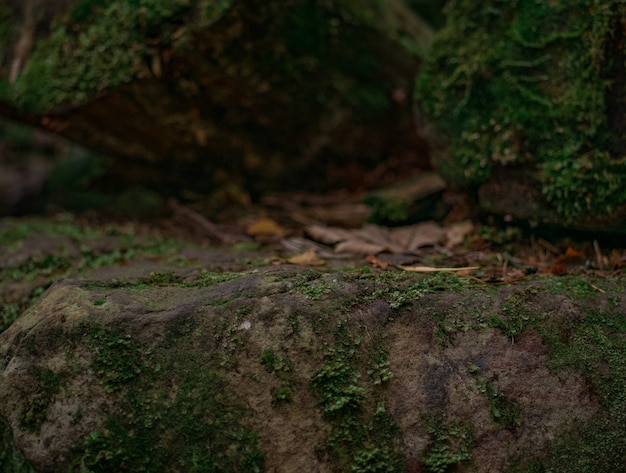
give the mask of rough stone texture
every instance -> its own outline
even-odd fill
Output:
[[[371,471],[400,471],[398,456],[408,471],[424,471],[425,451],[437,443],[431,420],[471,427],[468,438],[452,438],[443,451],[455,451],[455,441],[466,441],[472,458],[460,461],[463,471],[500,472],[520,460],[544,459],[574,426],[583,426],[604,412],[598,398],[603,389],[592,388],[586,372],[551,367],[551,337],[562,326],[574,327],[592,314],[626,313],[618,285],[603,294],[587,293],[587,300],[573,294],[581,287],[562,285],[558,294],[552,279],[496,289],[461,283],[456,278],[382,274],[324,274],[296,267],[263,267],[239,273],[210,273],[197,267],[167,273],[132,265],[115,275],[105,269],[55,283],[35,305],[0,336],[0,417],[7,423],[16,445],[37,472],[77,471],[81,461],[96,471],[143,466],[148,471],[193,471],[192,462],[210,456],[223,471],[243,471],[257,449],[264,455],[265,472],[338,471],[370,465]],[[329,447],[329,437],[352,424],[344,443]],[[280,401],[275,396],[279,387],[287,387],[292,401]],[[328,382],[335,397],[324,400],[321,381]],[[373,446],[358,430],[368,424],[367,437],[383,439]],[[363,452],[370,452],[383,466],[365,462]],[[388,436],[382,435],[383,425],[397,425]],[[345,377],[344,367],[356,370],[358,377]],[[221,425],[227,431],[211,432],[211,425]],[[361,394],[352,396],[349,386],[362,389]],[[494,406],[501,411],[500,424],[494,416]]]

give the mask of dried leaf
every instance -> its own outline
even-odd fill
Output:
[[[388,246],[390,242],[390,229],[388,228],[372,224],[368,224],[359,229],[351,231],[351,237],[359,239],[365,242]]]
[[[283,237],[285,233],[285,229],[273,220],[268,218],[262,218],[252,223],[247,227],[246,232],[248,235],[261,237],[268,236],[274,236]]]
[[[426,266],[398,266],[403,270],[411,272],[440,272],[438,271],[449,272],[471,271],[473,270],[480,269],[480,267],[468,267],[438,268]]]
[[[413,252],[424,246],[435,246],[443,242],[445,236],[445,232],[442,227],[433,221],[428,221],[406,227],[399,227],[391,230],[391,239],[401,247],[403,252]]]
[[[302,253],[288,259],[287,262],[297,265],[304,266],[316,266],[325,265],[326,261],[318,257],[314,248],[312,248]]]
[[[327,244],[334,244],[351,238],[351,234],[350,231],[340,228],[334,227],[328,227],[320,225],[308,225],[305,230],[308,235],[316,241]]]
[[[364,225],[361,229],[352,230],[314,225],[307,227],[306,231],[314,240],[328,244],[336,244],[335,252],[347,252],[372,255],[385,251],[396,253],[415,253],[421,248],[427,246],[436,246],[447,242],[453,246],[463,241],[464,237],[473,229],[473,225],[468,221],[454,224],[448,229],[441,227],[436,221],[428,221],[409,226],[392,228],[372,224]]]
[[[445,230],[446,236],[446,248],[452,248],[463,243],[466,236],[472,232],[474,227],[473,223],[469,220],[463,220],[465,221],[457,222],[453,223],[447,226]]]
[[[568,246],[564,255],[562,255],[557,258],[557,264],[567,265],[570,264],[575,264],[584,262],[585,258],[584,254]]]
[[[345,252],[368,255],[374,255],[386,251],[388,251],[388,247],[385,245],[380,245],[359,240],[352,239],[342,242],[336,246],[335,251],[338,252]]]

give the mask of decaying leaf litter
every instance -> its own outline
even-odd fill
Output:
[[[451,210],[446,218],[438,221],[428,220],[402,226],[388,226],[368,223],[370,209],[364,204],[362,195],[341,192],[327,195],[305,195],[296,192],[275,198],[269,196],[262,205],[248,207],[243,217],[212,223],[200,213],[178,203],[173,213],[173,220],[179,223],[178,231],[184,231],[196,239],[224,244],[257,244],[274,250],[276,255],[273,264],[295,264],[329,269],[349,262],[367,265],[383,270],[431,272],[436,271],[453,271],[463,276],[491,284],[506,283],[521,280],[532,274],[551,274],[555,275],[597,273],[620,273],[626,265],[626,250],[618,242],[600,243],[600,239],[587,235],[576,241],[567,237],[536,236],[533,231],[510,224],[485,224],[463,211]],[[536,234],[541,235],[540,227]]]

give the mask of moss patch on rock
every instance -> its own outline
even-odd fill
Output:
[[[490,180],[496,168],[513,168],[519,175],[531,170],[526,195],[535,187],[549,204],[549,208],[562,218],[569,221],[610,214],[626,204],[626,147],[624,138],[625,56],[621,48],[626,10],[622,2],[610,0],[545,1],[521,0],[510,2],[493,1],[478,5],[468,0],[459,0],[449,4],[447,24],[437,35],[426,66],[418,78],[417,99],[424,113],[436,125],[438,140],[446,143],[434,158],[446,178],[454,186],[473,190]]]
[[[98,92],[117,87],[130,81],[150,74],[149,64],[152,48],[149,43],[156,44],[160,48],[170,48],[185,19],[195,13],[189,0],[171,0],[163,1],[143,0],[106,2],[90,0],[83,0],[73,7],[62,17],[57,18],[51,28],[50,36],[37,47],[13,88],[9,89],[9,96],[18,106],[35,111],[45,111],[59,105],[74,106],[93,98]],[[220,5],[218,9],[214,2],[203,2],[202,19],[207,22],[206,14],[215,14],[213,21],[226,6]],[[210,10],[208,3],[215,10]]]
[[[624,457],[624,406],[626,305],[621,278],[569,278],[535,277],[520,285],[500,286],[479,285],[456,275],[352,271],[325,273],[286,265],[231,271],[193,267],[166,268],[134,274],[129,261],[124,279],[91,272],[57,283],[0,336],[0,413],[12,432],[16,445],[38,471],[113,471],[124,467],[137,471],[260,471],[276,469],[373,472],[402,471],[413,466],[437,473],[467,467],[479,472],[614,471]]]

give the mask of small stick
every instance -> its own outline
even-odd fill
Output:
[[[181,205],[174,199],[170,199],[168,202],[168,206],[173,210],[175,214],[179,215],[191,221],[201,228],[208,237],[223,243],[233,243],[237,242],[237,238],[219,229],[219,226],[210,221],[200,214],[186,207]]]
[[[601,269],[603,261],[603,257],[597,240],[593,240],[593,245],[596,257],[596,261],[599,269],[600,267]]]

